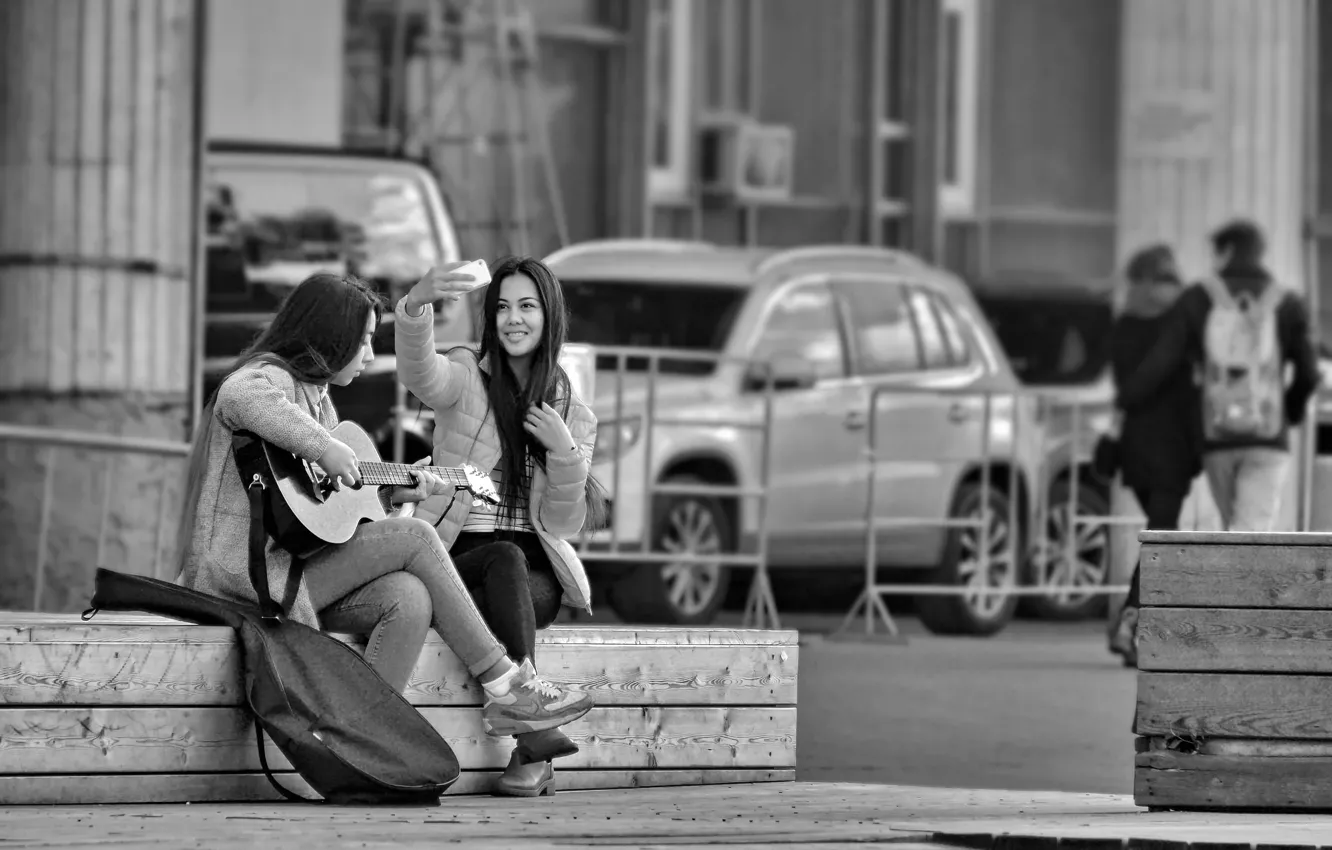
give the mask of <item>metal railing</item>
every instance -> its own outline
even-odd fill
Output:
[[[39,446],[38,462],[42,469],[42,497],[38,507],[39,514],[33,584],[32,610],[41,612],[45,593],[53,506],[56,498],[55,488],[56,474],[62,449],[92,451],[108,454],[109,458],[102,473],[101,499],[99,507],[99,522],[95,546],[94,568],[105,565],[106,543],[114,483],[117,479],[117,458],[127,455],[173,458],[186,458],[190,451],[190,444],[176,441],[124,437],[84,432],[0,423],[0,441]],[[167,529],[174,526],[174,517],[168,516],[170,467],[159,479],[152,575],[160,577],[161,559]]]
[[[1088,526],[1143,525],[1143,517],[1083,514],[1078,480],[1091,452],[1084,453],[1081,441],[1085,434],[1082,402],[1063,400],[1032,391],[989,392],[968,388],[946,389],[875,387],[871,392],[866,456],[868,496],[865,517],[865,585],[837,631],[837,635],[850,635],[853,622],[863,616],[863,636],[874,637],[880,624],[890,637],[900,634],[883,598],[890,595],[991,597],[1040,596],[1054,599],[1062,595],[1096,596],[1127,593],[1129,586],[1105,583],[1068,590],[1068,585],[1045,581],[1022,585],[1021,578],[1048,528],[1053,506],[1048,499],[1055,483],[1067,472],[1065,533],[1062,541],[1064,562],[1071,571],[1078,560],[1079,530]],[[981,399],[982,410],[976,458],[981,492],[980,517],[882,517],[878,510],[879,463],[882,459],[877,437],[880,400],[885,395],[920,395]],[[977,532],[976,560],[971,584],[886,583],[877,581],[879,532],[910,527],[934,527],[951,531],[971,529]],[[1052,468],[1048,431],[1041,430],[1039,446],[1025,458],[1021,456],[1023,418],[1020,409],[1024,399],[1046,407],[1039,419],[1049,420],[1052,407],[1066,407],[1070,413],[1067,462],[1057,470]],[[1001,585],[989,584],[992,562],[990,502],[996,464],[1007,465],[1008,548],[1004,555],[1012,566]],[[1009,452],[1003,457],[994,452],[995,399],[1009,399]],[[1035,497],[1019,524],[1021,486]],[[1033,533],[1027,546],[1019,549],[1023,524]],[[1107,543],[1105,570],[1109,575],[1111,554]]]

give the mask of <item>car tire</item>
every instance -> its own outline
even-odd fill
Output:
[[[726,598],[731,576],[731,569],[723,564],[700,562],[680,562],[639,565],[613,584],[608,595],[611,607],[620,618],[629,623],[676,625],[705,625],[712,622]],[[658,497],[654,515],[651,550],[690,552],[702,554],[735,552],[735,537],[730,518],[722,501],[708,495],[673,495]],[[711,483],[693,475],[676,475],[667,479],[666,483],[681,485]]]
[[[1030,597],[1023,602],[1023,612],[1042,619],[1068,621],[1105,616],[1107,597],[1100,593],[1077,593],[1077,588],[1097,588],[1104,585],[1109,574],[1109,524],[1084,525],[1075,538],[1075,559],[1079,568],[1071,571],[1067,568],[1066,541],[1069,531],[1069,510],[1070,480],[1056,481],[1051,489],[1043,532],[1037,540],[1028,565],[1028,574],[1033,585],[1058,581],[1062,587],[1073,588],[1060,593]],[[1077,513],[1084,516],[1109,516],[1110,509],[1109,498],[1088,481],[1078,481]]]
[[[916,610],[922,624],[933,634],[987,636],[1000,632],[1013,618],[1017,604],[1017,596],[954,596],[922,594],[916,597]],[[1012,532],[1008,496],[993,485],[988,490],[979,482],[963,482],[955,495],[950,516],[954,518],[980,518],[984,506],[989,505],[992,567],[985,583],[989,587],[1015,586],[1017,579],[1017,568],[1008,545],[1008,534]],[[942,563],[930,573],[929,584],[968,586],[977,572],[980,537],[979,528],[953,528],[947,534]]]

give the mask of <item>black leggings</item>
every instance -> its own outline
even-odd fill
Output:
[[[536,533],[522,532],[499,536],[493,533],[466,532],[459,535],[450,551],[457,571],[494,635],[505,647],[510,658],[521,661],[524,657],[535,661],[535,631],[552,624],[559,612],[563,592],[549,559]]]
[[[1134,487],[1133,492],[1146,516],[1146,528],[1150,530],[1178,530],[1180,512],[1188,494]],[[1125,606],[1136,608],[1140,605],[1140,558],[1132,576]]]

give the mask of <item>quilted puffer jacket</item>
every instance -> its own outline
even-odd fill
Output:
[[[467,462],[490,475],[501,458],[501,442],[489,403],[479,361],[470,350],[460,349],[443,355],[435,349],[433,307],[427,306],[419,317],[408,316],[402,299],[395,308],[395,340],[398,374],[402,384],[435,413],[433,466],[459,466]],[[545,470],[533,469],[528,513],[563,588],[562,604],[590,612],[590,587],[584,566],[567,539],[580,533],[586,516],[585,487],[595,443],[597,422],[590,408],[575,396],[571,399],[565,419],[576,445],[566,452],[548,452]],[[414,515],[434,525],[447,548],[452,546],[472,508],[472,500],[464,494],[431,497],[420,503]]]

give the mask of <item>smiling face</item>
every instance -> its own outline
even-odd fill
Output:
[[[545,322],[545,317],[536,284],[526,274],[516,273],[501,280],[496,312],[496,328],[501,345],[510,358],[521,360],[529,358],[540,345]]]
[[[355,355],[349,363],[329,378],[329,383],[338,386],[347,386],[363,371],[366,366],[374,360],[372,340],[376,327],[376,318],[373,311],[368,313],[365,332]]]

